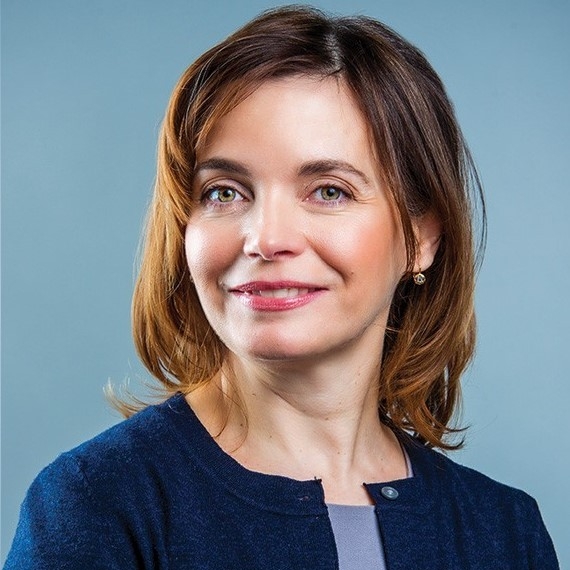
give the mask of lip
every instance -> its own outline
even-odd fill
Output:
[[[310,303],[324,293],[327,288],[311,283],[287,280],[278,281],[252,281],[228,288],[228,292],[235,297],[246,306],[257,311],[284,311],[294,309]]]

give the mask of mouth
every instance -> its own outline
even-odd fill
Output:
[[[268,298],[287,298],[296,297],[308,294],[310,292],[317,290],[312,288],[282,288],[278,289],[255,290],[250,292],[244,292],[247,294],[255,295]]]
[[[280,281],[276,282],[258,281],[255,281],[228,288],[229,293],[236,295],[243,303],[252,308],[260,310],[283,310],[289,308],[294,308],[306,304],[316,297],[319,293],[324,292],[326,288],[314,284],[291,281]]]
[[[230,287],[228,291],[261,296],[263,297],[282,298],[293,297],[324,289],[324,287],[320,287],[316,285],[290,281],[269,282],[263,281],[253,281],[233,287]]]

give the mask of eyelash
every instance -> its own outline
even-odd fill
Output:
[[[203,193],[200,201],[214,208],[222,208],[227,205],[249,200],[243,194],[235,188],[229,185],[217,185],[215,184],[206,188]],[[352,194],[348,191],[334,184],[321,184],[314,188],[305,200],[315,202],[326,207],[334,207],[347,201],[352,198]],[[323,196],[323,192],[329,191],[330,189],[339,194],[337,198],[328,199]],[[228,192],[234,193],[232,199],[225,201],[219,199],[222,193]]]
[[[334,184],[322,184],[313,190],[310,196],[313,196],[318,193],[321,193],[320,198],[316,199],[317,202],[327,204],[327,206],[334,206],[340,203],[344,203],[344,202],[352,197],[350,193],[346,189],[341,188]],[[340,194],[338,198],[328,199],[322,196],[322,192],[332,190]]]
[[[213,207],[222,207],[227,204],[231,204],[235,202],[240,202],[247,199],[236,189],[227,185],[214,185],[206,188],[201,198],[201,202],[207,203]],[[221,194],[228,191],[233,193],[233,199],[225,201],[218,199]],[[212,196],[217,193],[216,197]]]

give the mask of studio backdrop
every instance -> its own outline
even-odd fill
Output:
[[[179,75],[194,58],[262,10],[276,5],[268,1],[142,0],[2,0],[2,562],[10,545],[24,492],[40,469],[61,453],[120,420],[104,399],[103,388],[109,379],[118,387],[126,381],[139,393],[148,376],[135,355],[130,335],[130,303],[140,234],[153,183],[157,134],[167,99]],[[324,0],[314,4],[328,11],[344,14],[364,13],[384,21],[424,51],[445,82],[482,177],[488,206],[489,232],[486,256],[478,278],[477,300],[479,335],[477,356],[464,382],[463,424],[468,426],[465,449],[454,457],[510,485],[522,488],[537,498],[563,567],[570,567],[568,476],[570,447],[566,433],[569,397],[570,305],[567,292],[570,282],[570,193],[568,167],[570,144],[570,4],[565,0],[509,0],[472,2],[452,0]]]

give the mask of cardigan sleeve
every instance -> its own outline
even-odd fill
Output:
[[[78,462],[73,455],[64,454],[41,472],[31,486],[22,505],[17,531],[4,570],[104,570],[114,570],[139,567],[128,535],[119,518],[108,509],[101,508]]]
[[[531,512],[527,521],[534,521],[533,529],[530,534],[529,563],[530,570],[560,570],[560,567],[552,540],[543,521],[537,502],[532,497],[531,502]]]

